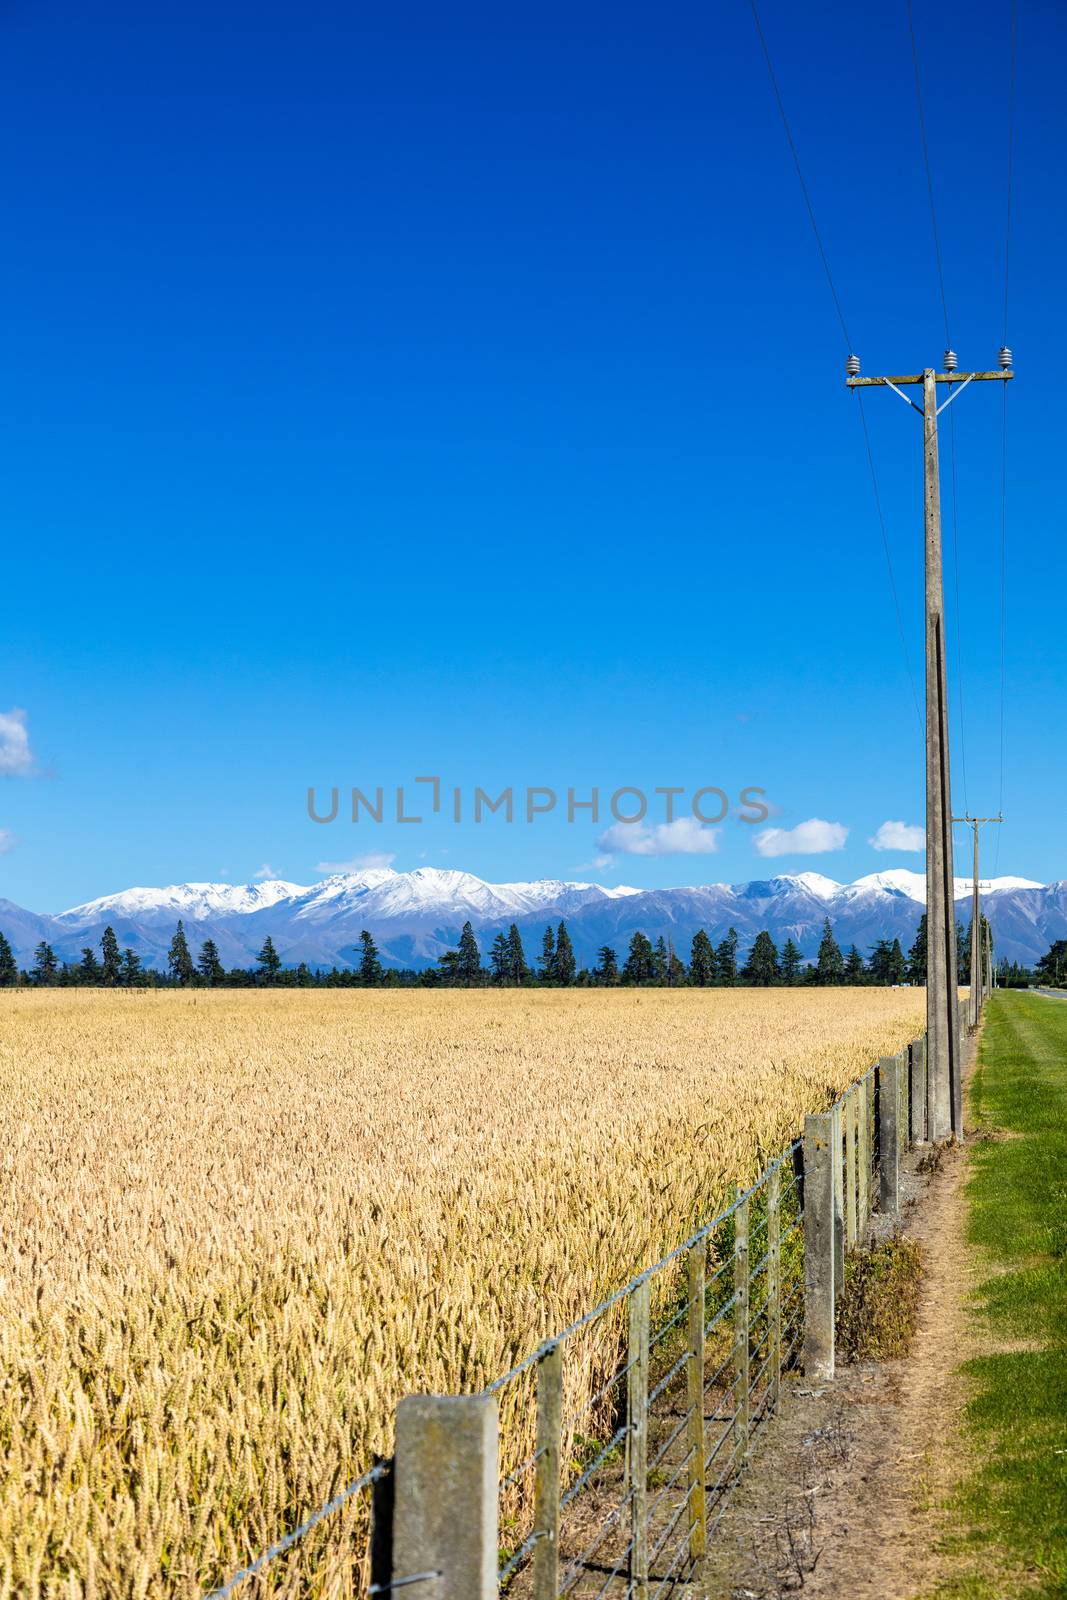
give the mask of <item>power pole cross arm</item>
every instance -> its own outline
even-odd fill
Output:
[[[957,371],[934,373],[934,383],[961,384],[965,381],[1007,381],[1014,378],[1014,373],[1010,368],[1004,370],[961,373]],[[847,376],[846,385],[851,388],[892,385],[900,387],[924,384],[925,373],[901,376]]]

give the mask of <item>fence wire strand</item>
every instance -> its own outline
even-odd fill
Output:
[[[681,1492],[681,1482],[699,1461],[706,1503],[715,1515],[704,1518],[706,1540],[720,1524],[731,1490],[747,1468],[752,1435],[773,1413],[778,1392],[777,1376],[791,1369],[804,1334],[804,1253],[786,1247],[803,1228],[801,1139],[794,1140],[747,1189],[740,1189],[730,1204],[680,1245],[551,1338],[481,1392],[489,1397],[532,1371],[543,1357],[617,1308],[658,1275],[680,1265],[688,1252],[711,1241],[720,1260],[703,1278],[703,1295],[687,1292],[666,1319],[563,1424],[566,1433],[640,1368],[638,1392],[654,1448],[640,1501],[630,1477],[635,1426],[629,1413],[558,1496],[559,1513],[567,1512],[604,1469],[616,1482],[611,1457],[625,1443],[626,1453],[621,1472],[624,1489],[581,1554],[567,1560],[558,1593],[567,1596],[589,1572],[589,1562],[637,1503],[654,1544],[650,1560],[656,1563],[692,1503],[695,1481]],[[203,1599],[224,1600],[343,1505],[385,1478],[393,1463],[380,1461]],[[648,1357],[695,1312],[702,1343],[687,1347],[649,1382]],[[869,1122],[861,1132],[869,1159],[867,1213],[877,1206],[879,1158],[877,1100],[874,1093],[862,1095]],[[498,1571],[498,1584],[505,1587],[528,1563],[536,1545],[553,1531],[530,1526]],[[515,1491],[547,1454],[541,1443],[498,1481],[498,1493]],[[704,1353],[695,1403],[690,1372],[687,1406],[680,1416],[670,1394],[694,1359],[694,1349]],[[367,1593],[382,1594],[437,1578],[441,1573],[426,1571],[372,1586]],[[742,1205],[754,1200],[745,1246],[726,1230]],[[607,1595],[636,1548],[631,1534],[598,1594]],[[689,1550],[689,1523],[655,1594],[662,1593]],[[873,1067],[834,1102],[837,1111],[868,1081],[881,1088]],[[698,1434],[679,1457],[675,1452],[699,1409],[701,1419]],[[763,1230],[768,1246],[753,1266],[744,1254]],[[669,1473],[648,1505],[643,1501],[651,1473]],[[773,1197],[767,1189],[769,1178],[786,1166],[792,1171]],[[722,1281],[745,1260],[744,1277],[731,1284]],[[718,1328],[727,1333],[725,1352],[720,1341],[704,1343]],[[662,1508],[671,1511],[662,1529],[652,1526]],[[738,1354],[737,1316],[743,1317],[742,1352]],[[661,1279],[665,1291],[673,1294],[676,1276]],[[762,1296],[752,1304],[751,1286],[762,1282]],[[714,1482],[706,1482],[715,1464],[720,1470]],[[709,1378],[706,1366],[718,1361]]]

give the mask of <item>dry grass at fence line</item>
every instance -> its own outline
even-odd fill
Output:
[[[336,1492],[388,1446],[392,1407],[404,1391],[476,1389],[684,1237],[796,1132],[804,1111],[823,1105],[876,1057],[900,1047],[922,1024],[921,990],[586,992],[13,992],[0,997],[0,1599],[191,1600]],[[243,1591],[338,1598],[353,1593],[352,1537],[365,1510],[353,1503]],[[576,1351],[567,1379],[570,1404],[592,1391],[613,1353],[591,1341]],[[528,1420],[504,1411],[504,1436],[513,1461],[529,1443]]]

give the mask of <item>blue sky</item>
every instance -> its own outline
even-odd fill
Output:
[[[274,872],[302,883],[366,853],[508,879],[583,874],[646,886],[816,870],[841,878],[923,859],[869,846],[883,821],[922,821],[919,734],[842,342],[746,5],[353,7],[187,4],[171,8],[5,7],[0,62],[5,345],[2,408],[3,627],[0,719],[0,895],[48,911],[127,885]],[[1010,332],[1018,373],[1010,395],[1005,813],[998,869],[1044,880],[1064,876],[1062,405],[1066,13],[1050,0],[1021,0]],[[761,10],[856,349],[869,373],[938,365],[944,346],[903,5],[793,7],[765,0]],[[1002,338],[1008,6],[951,4],[917,15],[953,342],[964,367],[993,365]],[[306,788],[396,786],[428,772],[462,788],[678,786],[764,787],[783,831],[815,818],[849,830],[841,849],[761,857],[753,828],[728,817],[710,853],[667,852],[663,835],[593,871],[610,820],[316,826],[306,818]],[[956,412],[964,744],[954,726],[955,808],[995,812],[999,797],[999,385],[962,394]],[[921,426],[888,390],[866,401],[915,677],[922,651]],[[950,638],[955,630],[947,431],[942,446]]]

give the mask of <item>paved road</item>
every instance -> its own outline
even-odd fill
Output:
[[[1032,991],[1045,997],[1062,1000],[1067,999],[1067,990],[1059,989],[1049,989],[1038,987]]]

